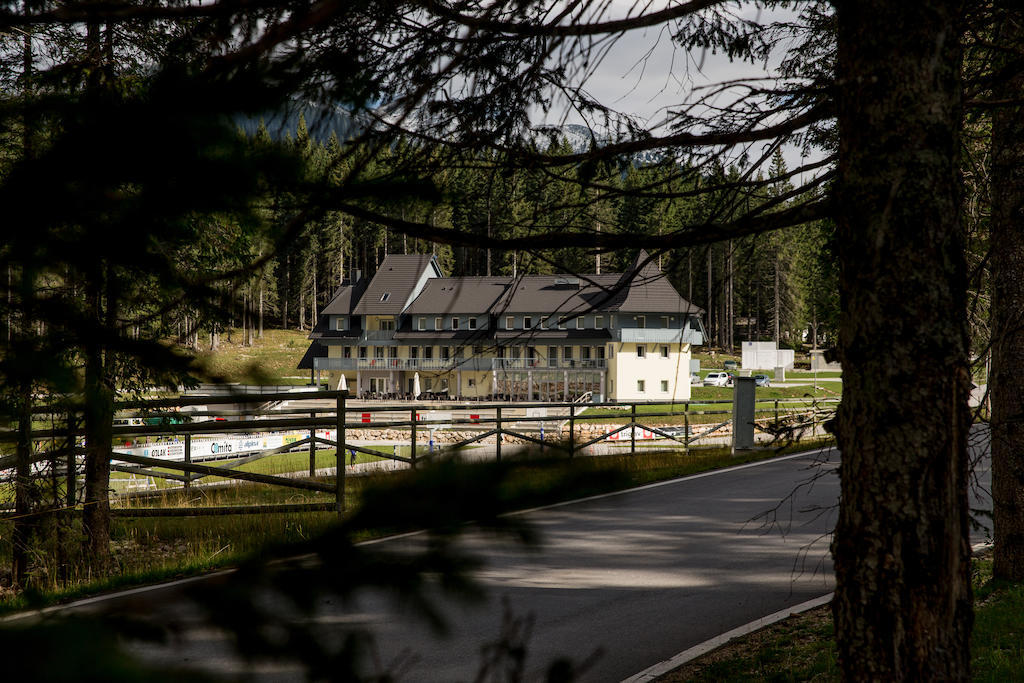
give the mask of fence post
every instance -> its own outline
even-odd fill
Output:
[[[574,424],[575,422],[575,407],[573,403],[570,407],[569,426],[569,457],[572,458],[574,454],[575,450]]]
[[[502,427],[501,408],[500,406],[496,408],[496,461],[501,462]]]
[[[309,432],[309,478],[315,478],[316,467],[315,460],[316,454],[315,425],[311,425]],[[315,420],[316,416],[315,411],[310,413],[311,420]]]
[[[187,465],[191,463],[191,448],[192,434],[185,434],[184,455],[184,461]],[[183,486],[186,497],[190,493],[192,473],[186,470],[183,474],[185,478]]]
[[[411,452],[410,456],[411,466],[415,470],[417,463],[417,442],[416,444],[417,436],[417,412],[416,408],[412,408],[410,412],[411,426]]]
[[[631,402],[631,418],[630,433],[631,455],[635,455],[636,451],[636,404]]]
[[[776,436],[778,435],[779,425],[779,401],[777,398],[774,402],[774,425]]]
[[[690,431],[690,426],[688,412],[690,403],[688,402],[684,404],[684,454],[689,455]]]
[[[345,510],[345,460],[346,426],[345,403],[345,392],[338,392],[336,402],[336,510],[339,515]]]

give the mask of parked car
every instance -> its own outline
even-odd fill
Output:
[[[702,379],[698,373],[691,373],[690,377],[690,381],[691,385],[702,385]]]
[[[713,372],[704,377],[703,384],[705,386],[719,386],[723,387],[731,384],[731,378],[729,374],[725,372]]]
[[[769,376],[762,374],[752,376],[755,382],[755,386],[760,387],[770,387],[770,380]]]

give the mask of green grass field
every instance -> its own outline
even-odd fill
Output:
[[[239,330],[230,330],[222,334],[219,348],[216,352],[205,351],[198,353],[198,360],[207,371],[228,381],[249,384],[303,385],[309,383],[309,370],[299,371],[296,366],[309,346],[308,331],[266,329],[262,339],[255,339],[252,347],[245,346],[243,336]]]

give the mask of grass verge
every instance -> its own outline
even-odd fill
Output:
[[[830,606],[827,605],[790,618],[733,641],[658,678],[658,683],[768,681],[805,681],[828,682],[841,680],[834,642],[834,632]],[[974,681],[987,683],[1024,681],[1024,585],[995,581],[991,577],[991,557],[982,556],[974,560],[975,619],[971,645],[972,677]]]

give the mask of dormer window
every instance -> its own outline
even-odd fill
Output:
[[[346,328],[346,318],[342,316],[335,317],[335,329],[338,331],[344,331]]]
[[[458,330],[459,328],[459,318],[454,316],[451,320],[451,329],[454,330]]]
[[[584,318],[582,315],[576,318],[576,329],[580,330],[584,329]]]
[[[426,331],[426,317],[419,317],[418,320],[418,330],[421,331]]]
[[[469,330],[473,330],[477,329],[477,319],[474,317],[469,317],[468,320],[468,328]]]
[[[437,330],[442,330],[443,328],[443,318],[439,317],[436,317],[434,323],[434,329]]]
[[[532,318],[529,316],[524,316],[523,328],[526,329],[531,329],[532,327]]]
[[[595,320],[594,325],[595,329],[602,329],[604,326],[604,316],[595,316]]]

